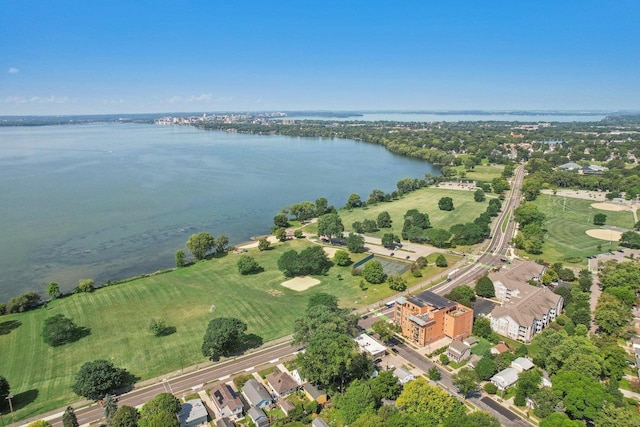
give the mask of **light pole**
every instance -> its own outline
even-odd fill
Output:
[[[10,395],[5,398],[8,400],[10,408],[11,415],[12,417],[12,421],[15,422],[15,419],[12,406],[12,401],[11,399],[15,396],[13,396]]]

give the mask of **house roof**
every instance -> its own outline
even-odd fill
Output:
[[[361,352],[367,352],[373,355],[377,355],[381,353],[386,351],[386,347],[379,343],[374,339],[368,335],[363,333],[363,334],[358,335],[355,339],[358,345]]]
[[[545,270],[545,266],[531,261],[524,261],[515,259],[510,265],[503,267],[498,273],[490,273],[488,276],[493,282],[500,281],[506,285],[509,284],[519,285],[517,284],[524,284],[528,285],[529,280],[540,277]]]
[[[313,421],[311,425],[313,426],[311,427],[330,427],[322,418],[316,417]]]
[[[216,427],[233,427],[235,426],[233,422],[227,418],[220,418],[222,419],[218,419],[215,423]]]
[[[292,410],[295,409],[295,405],[290,401],[286,399],[280,399],[279,402],[278,402],[283,411],[287,413]]]
[[[468,361],[467,365],[474,367],[478,365],[477,364],[482,358],[482,356],[474,354],[473,354]]]
[[[236,394],[231,388],[228,384],[220,384],[211,390],[210,393],[213,403],[220,409],[228,406],[232,410],[239,406],[243,406],[241,401]]]
[[[461,341],[453,340],[450,344],[448,348],[448,352],[454,353],[460,355],[464,354],[464,352],[470,350],[470,347],[466,344]]]
[[[521,297],[512,299],[500,307],[496,307],[491,313],[492,318],[510,317],[518,324],[524,326],[531,326],[535,319],[541,319],[547,313],[549,309],[558,305],[562,298],[560,295],[554,293],[545,287],[539,288],[527,285],[534,290],[528,294]]]
[[[493,349],[495,349],[499,354],[509,351],[509,347],[505,344],[503,343],[499,343],[492,348]]]
[[[413,374],[407,370],[401,367],[397,367],[393,372],[393,375],[400,380],[414,376],[413,375]]]
[[[178,416],[181,424],[184,425],[190,422],[204,418],[208,417],[208,413],[201,399],[193,399],[183,403]]]
[[[455,305],[456,303],[448,299],[434,293],[430,291],[425,291],[413,296],[408,298],[408,302],[409,301],[419,307],[430,306],[438,309],[443,308],[449,307]]]
[[[564,170],[570,170],[581,169],[581,166],[578,164],[574,162],[569,162],[559,166],[558,168]]]
[[[504,387],[514,384],[518,378],[518,373],[516,369],[512,368],[507,368],[494,375],[491,379],[492,382],[496,382],[500,384]]]
[[[266,418],[266,414],[265,413],[262,409],[255,406],[251,406],[249,410],[247,411],[247,415],[249,415],[251,419],[255,421],[261,418]]]
[[[405,297],[401,296],[395,299],[396,304],[402,305],[403,304],[407,301]]]
[[[319,389],[310,383],[307,383],[303,385],[303,389],[314,399],[318,399],[317,398],[322,396],[326,396],[326,392],[322,391],[324,390]]]
[[[264,401],[270,401],[272,400],[270,395],[263,385],[254,379],[251,379],[245,383],[242,389],[243,394],[245,395],[250,405],[256,405]]]
[[[523,370],[528,370],[534,367],[533,363],[530,359],[522,357],[517,357],[511,364],[512,367],[519,367]]]
[[[288,374],[284,372],[274,372],[267,375],[266,379],[271,387],[279,394],[286,391],[295,389],[298,387],[298,383]]]
[[[462,341],[463,343],[469,346],[472,346],[478,343],[478,342],[477,338],[473,337],[468,337]]]

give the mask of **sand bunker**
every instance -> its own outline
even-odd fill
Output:
[[[591,204],[591,207],[602,210],[611,211],[626,211],[630,209],[627,206],[619,204],[605,202],[603,203],[595,203]]]
[[[339,248],[331,247],[323,247],[323,249],[329,258],[333,258],[334,257],[336,252],[338,249]]]
[[[586,231],[586,234],[593,238],[610,241],[617,241],[621,238],[622,233],[618,231],[606,229],[591,229]]]
[[[305,276],[306,277],[297,277],[281,283],[282,286],[286,287],[295,291],[304,291],[316,285],[321,283],[320,280]]]

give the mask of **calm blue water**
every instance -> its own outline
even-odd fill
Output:
[[[560,115],[540,113],[541,114],[508,114],[504,113],[496,114],[445,114],[423,113],[365,113],[361,116],[332,118],[319,116],[301,116],[289,115],[287,119],[311,120],[350,121],[356,120],[367,121],[391,121],[414,122],[446,122],[469,121],[478,121],[535,122],[579,122],[598,121],[604,118],[606,114],[572,115]]]
[[[174,255],[192,233],[204,230],[216,236],[225,234],[236,244],[268,232],[274,215],[283,207],[296,202],[324,197],[338,207],[343,206],[352,191],[367,197],[372,189],[378,188],[386,192],[394,191],[396,182],[403,177],[422,177],[426,172],[439,173],[431,164],[393,155],[382,147],[350,140],[243,135],[199,130],[195,128],[124,124],[94,124],[57,126],[0,128],[0,302],[27,290],[43,291],[49,281],[57,281],[63,289],[72,289],[81,278],[94,278],[98,284],[174,266]]]

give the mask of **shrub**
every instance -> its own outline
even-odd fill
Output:
[[[387,278],[387,282],[389,286],[390,289],[401,292],[406,290],[407,286],[407,283],[405,279],[398,275],[393,275],[395,276],[390,276]]]
[[[75,289],[74,292],[79,293],[84,293],[93,292],[95,288],[94,287],[94,283],[93,279],[84,279],[80,280],[78,285]]]
[[[304,236],[304,234],[302,230],[296,229],[294,232],[294,237],[297,238],[303,238]]]
[[[446,366],[447,365],[451,362],[450,361],[449,357],[445,354],[440,354],[439,359],[442,364]]]
[[[40,302],[41,298],[39,294],[35,292],[28,292],[17,296],[13,298],[7,303],[6,308],[6,313],[14,313],[23,312],[33,308],[37,306]]]
[[[488,382],[484,387],[485,392],[489,393],[487,394],[495,395],[497,392],[497,386],[494,384],[490,382]]]
[[[436,259],[436,261],[435,262],[437,267],[442,267],[440,268],[448,267],[448,264],[446,258],[445,259],[444,255],[440,254]]]
[[[79,327],[70,319],[61,314],[58,314],[46,319],[43,327],[42,336],[45,343],[55,347],[76,341],[81,338],[85,329]]]
[[[363,275],[365,279],[368,282],[372,284],[379,284],[384,282],[385,276],[382,265],[379,261],[373,260],[366,263],[363,269]]]
[[[337,250],[333,258],[333,261],[339,266],[347,266],[351,264],[352,262],[347,251],[340,249],[341,250]]]
[[[240,255],[240,256],[237,262],[237,266],[240,274],[245,275],[259,273],[263,269],[261,267],[253,257],[249,255]]]

